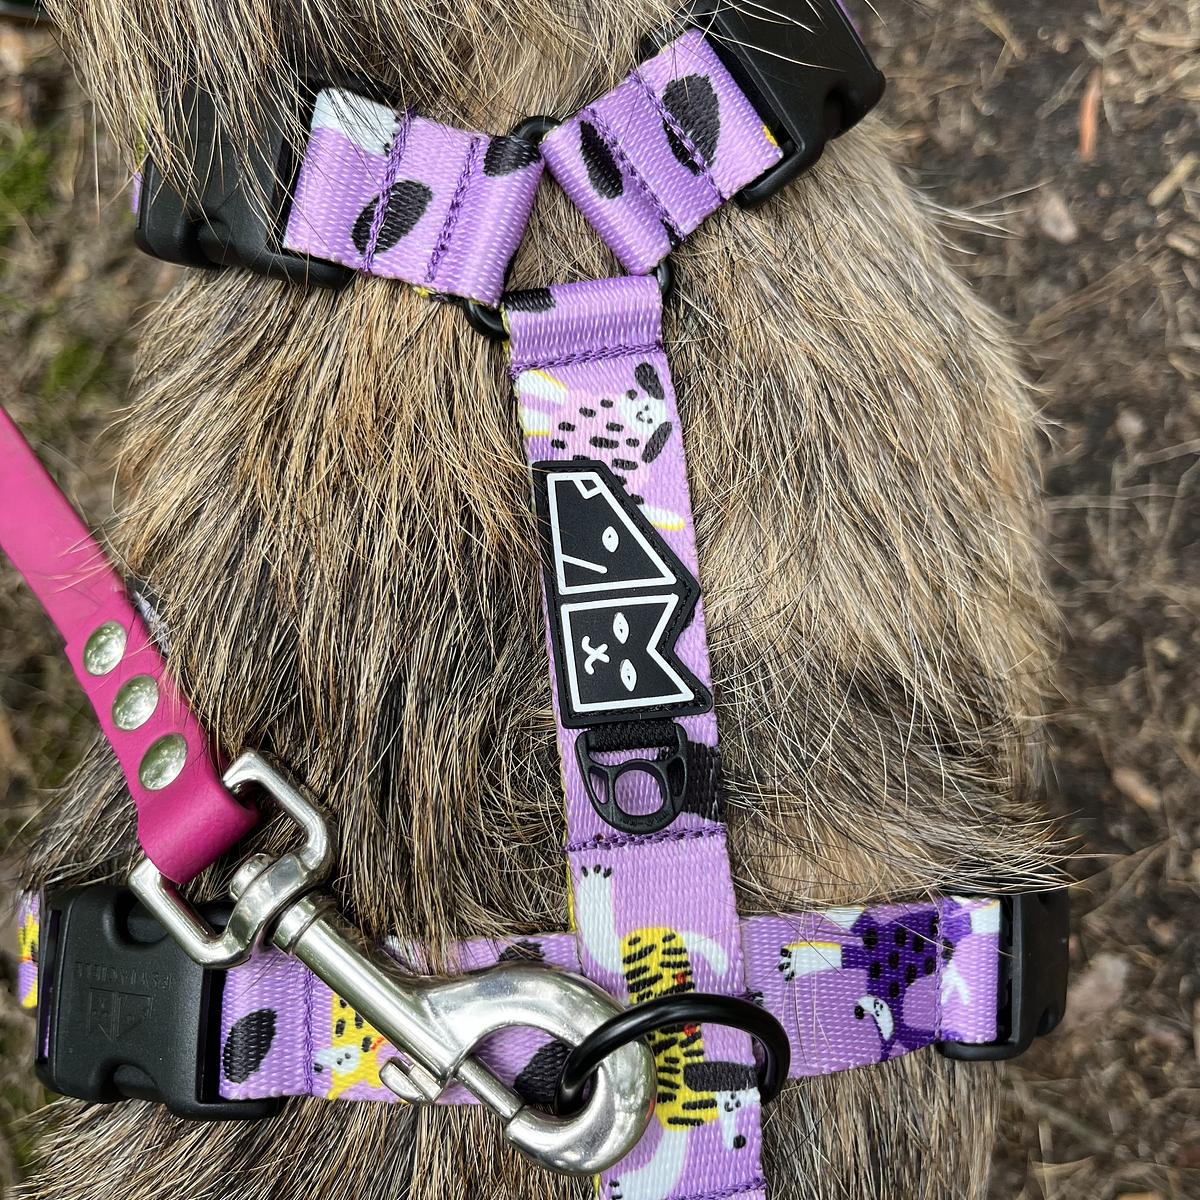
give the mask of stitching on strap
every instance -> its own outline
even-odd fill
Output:
[[[654,209],[664,225],[675,239],[682,240],[685,236],[657,195],[642,176],[624,151],[607,122],[594,107],[584,110],[583,115],[594,127],[623,170],[635,184]]]
[[[726,199],[717,184],[708,165],[691,138],[686,132],[676,117],[667,108],[664,101],[643,77],[640,69],[635,69],[629,76],[658,114],[664,125],[668,127],[685,149],[701,176],[709,186],[718,203],[723,203]]]
[[[602,361],[636,355],[645,355],[663,351],[661,343],[653,343],[644,345],[607,347],[596,350],[577,353],[544,360],[533,359],[529,360],[513,361],[509,368],[510,376],[514,379],[525,370],[538,369],[547,370],[558,367]]]
[[[676,831],[666,830],[651,834],[635,835],[614,834],[610,835],[600,834],[578,842],[568,843],[563,847],[566,854],[591,849],[622,848],[639,845],[666,842],[675,842],[725,836],[727,831],[725,825],[714,828]]]
[[[304,994],[305,1017],[304,1026],[304,1037],[306,1060],[304,1068],[307,1094],[315,1096],[315,1076],[314,1067],[315,1051],[313,1030],[315,974],[305,971]]]
[[[463,168],[456,185],[455,191],[448,209],[439,239],[431,253],[425,282],[433,285],[439,266],[448,249],[461,212],[464,201],[478,163],[480,148],[486,139],[480,136],[474,136],[471,141]]]
[[[386,215],[391,192],[397,182],[400,164],[406,149],[408,135],[412,119],[411,110],[407,110],[397,117],[395,131],[386,162],[376,205],[363,258],[362,271],[371,274],[379,240]]]
[[[680,1198],[680,1200],[729,1200],[733,1197],[766,1188],[766,1178],[760,1175],[744,1183]]]

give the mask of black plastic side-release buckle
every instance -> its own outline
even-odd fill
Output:
[[[837,0],[787,0],[771,5],[730,4],[728,0],[696,0],[690,12],[689,22],[704,31],[712,47],[776,136],[784,152],[782,160],[735,195],[738,205],[747,209],[762,203],[818,161],[826,143],[859,122],[881,98],[886,83]]]
[[[977,1044],[950,1041],[938,1043],[938,1050],[948,1058],[964,1061],[989,1061],[1013,1058],[1027,1050],[1035,1038],[1052,1032],[1065,1014],[1068,976],[1069,902],[1066,888],[1043,892],[1025,893],[1002,897],[1001,907],[999,1004],[997,1018],[998,1037],[994,1042]]]
[[[287,131],[296,126],[278,113],[264,112],[246,145],[236,141],[220,127],[212,95],[194,88],[185,92],[177,140],[181,158],[190,165],[188,184],[182,192],[168,182],[152,158],[143,165],[135,238],[140,249],[167,262],[211,268],[230,264],[295,283],[341,288],[356,274],[351,268],[283,249],[283,233],[300,162]],[[303,91],[310,114],[317,90],[306,87]]]
[[[106,884],[43,896],[39,945],[37,1076],[48,1089],[61,1094],[102,1103],[134,1098],[163,1103],[178,1116],[194,1119],[259,1119],[276,1114],[283,1103],[278,1099],[232,1101],[220,1099],[220,998],[224,975],[198,966],[126,890]],[[229,916],[229,904],[213,904],[200,909],[206,920],[220,928]]]

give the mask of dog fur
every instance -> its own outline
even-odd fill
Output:
[[[679,251],[665,334],[685,429],[728,792],[733,867],[743,913],[1031,885],[1052,877],[1056,850],[1036,805],[1050,615],[1039,564],[1033,409],[1006,333],[950,269],[935,214],[899,178],[877,117],[833,144],[818,166],[759,212],[722,211]],[[110,533],[114,555],[157,596],[183,686],[222,747],[271,750],[313,789],[336,819],[339,901],[370,937],[398,931],[439,947],[462,935],[545,932],[565,925],[562,809],[526,471],[502,350],[471,332],[460,311],[391,282],[361,279],[336,296],[229,271],[188,273],[147,324],[124,440],[122,520]],[[339,0],[325,6],[269,5],[263,0],[56,0],[80,72],[132,167],[143,139],[163,158],[172,93],[195,79],[226,99],[224,118],[235,129],[290,92],[296,59],[316,72],[373,78],[432,118],[502,132],[531,112],[568,113],[630,71],[640,38],[670,15],[648,0],[411,2]],[[91,1109],[63,1101],[47,1115],[41,1169],[22,1194],[45,1200],[319,1196],[325,1199],[590,1196],[591,1183],[547,1176],[504,1147],[487,1112],[298,1102],[262,1125],[187,1125],[139,1103]],[[992,1068],[953,1065],[933,1053],[790,1087],[765,1115],[766,1167],[774,1198],[983,1196],[998,1082]],[[29,884],[123,877],[134,858],[131,815],[111,753],[98,744],[66,796],[54,799],[27,854]],[[615,274],[616,266],[565,199],[547,182],[513,275],[517,286]],[[226,879],[212,871],[197,892],[220,893]],[[257,843],[280,846],[286,834],[267,829]]]

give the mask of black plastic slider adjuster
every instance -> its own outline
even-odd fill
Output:
[[[689,23],[705,32],[712,47],[779,141],[784,154],[781,160],[734,196],[740,207],[752,208],[766,201],[816,162],[828,141],[855,125],[874,107],[883,94],[885,82],[837,0],[785,0],[769,5],[730,4],[727,0],[696,0],[689,13]]]
[[[937,1047],[945,1057],[962,1061],[996,1061],[1016,1057],[1028,1049],[1035,1038],[1049,1033],[1060,1023],[1066,1008],[1068,963],[1069,915],[1068,893],[1065,888],[1042,892],[1024,893],[1001,897],[1000,968],[997,1038],[990,1043],[940,1042]]]
[[[787,1080],[792,1049],[785,1030],[773,1015],[747,999],[716,994],[693,992],[660,996],[632,1006],[602,1024],[570,1051],[564,1062],[556,1092],[555,1111],[565,1117],[581,1108],[588,1079],[605,1057],[633,1041],[657,1031],[678,1030],[686,1038],[689,1028],[706,1022],[740,1029],[754,1037],[762,1057],[757,1066],[747,1065],[743,1072],[739,1063],[684,1063],[681,1083],[698,1091],[739,1091],[758,1088],[760,1102],[766,1104],[776,1096]],[[720,1077],[700,1079],[695,1076],[709,1076],[718,1071]]]
[[[220,1098],[220,999],[224,974],[198,966],[125,889],[103,884],[43,896],[38,958],[38,1032],[36,1072],[43,1084],[54,1092],[101,1104],[132,1098],[160,1102],[179,1117],[203,1120],[261,1119],[278,1113],[282,1099],[231,1101]],[[230,914],[229,904],[212,904],[199,910],[207,921],[220,928]]]
[[[286,250],[283,245],[286,218],[301,160],[287,133],[298,124],[306,129],[320,86],[312,83],[300,86],[301,110],[289,116],[269,109],[261,113],[246,145],[234,139],[221,127],[212,95],[193,87],[185,91],[176,139],[181,156],[188,167],[188,183],[182,192],[169,182],[152,158],[143,164],[134,240],[142,251],[169,262],[208,268],[232,265],[299,284],[341,289],[356,275],[353,268]]]

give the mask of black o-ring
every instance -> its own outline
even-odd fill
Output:
[[[602,1060],[618,1049],[657,1030],[685,1024],[708,1022],[733,1027],[749,1033],[762,1047],[762,1060],[758,1067],[758,1089],[761,1102],[766,1103],[777,1095],[787,1078],[791,1054],[790,1042],[781,1024],[766,1010],[746,999],[707,993],[686,993],[658,997],[629,1008],[603,1023],[570,1051],[564,1063],[556,1090],[555,1111],[560,1115],[569,1115],[582,1108],[587,1082]]]

